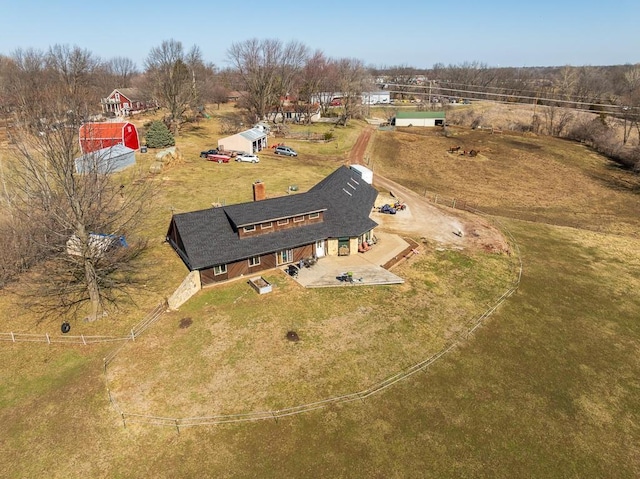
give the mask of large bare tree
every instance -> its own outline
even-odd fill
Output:
[[[3,223],[0,227],[9,228],[28,243],[30,276],[26,297],[33,307],[42,313],[56,313],[67,315],[81,312],[93,321],[120,302],[139,276],[133,262],[143,249],[144,242],[135,240],[135,230],[150,194],[149,183],[135,180],[138,172],[114,173],[115,163],[98,151],[84,158],[80,174],[76,158],[80,158],[78,128],[85,118],[92,89],[91,72],[96,63],[88,52],[63,47],[51,49],[44,57],[42,73],[48,79],[47,88],[38,92],[28,90],[35,85],[25,81],[15,85],[10,95],[27,104],[13,112],[13,126],[9,131],[13,152],[4,209],[13,221]],[[29,77],[33,66],[19,55],[14,62],[13,76],[18,79]],[[125,234],[129,247],[121,246],[120,239]],[[37,96],[38,105],[31,104],[31,99]]]
[[[238,43],[233,43],[227,53],[227,58],[239,75],[241,82],[241,88],[246,91],[246,100],[248,108],[257,121],[264,119],[271,109],[281,107],[281,98],[293,89],[295,76],[300,73],[308,54],[306,46],[294,41],[284,44],[280,40],[272,39],[259,40],[255,38]]]
[[[195,75],[197,71],[203,72],[204,68],[201,52],[197,46],[193,47],[186,53],[181,42],[171,39],[162,42],[160,46],[152,48],[145,62],[146,71],[147,89],[159,103],[169,110],[169,120],[173,134],[177,136],[179,132],[179,128],[188,110],[197,106],[199,95],[199,84],[205,79]]]

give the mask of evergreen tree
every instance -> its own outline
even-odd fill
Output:
[[[161,120],[152,122],[146,135],[146,143],[149,148],[161,148],[175,145],[175,139],[165,124]]]

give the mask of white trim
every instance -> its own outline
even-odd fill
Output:
[[[221,265],[213,266],[214,276],[216,276],[228,273],[227,272],[227,265],[225,264]],[[218,272],[216,272],[216,269],[218,269]]]
[[[261,263],[261,261],[260,256],[256,256],[248,258],[248,266],[251,267],[259,266]],[[253,261],[253,265],[252,263]]]

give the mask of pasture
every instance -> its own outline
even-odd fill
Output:
[[[107,399],[102,359],[113,346],[70,346],[0,342],[0,422],[2,426],[0,467],[3,477],[347,477],[637,477],[640,473],[640,405],[638,401],[640,289],[640,182],[638,177],[619,169],[582,146],[560,140],[451,129],[448,137],[429,131],[375,132],[367,152],[374,171],[420,192],[429,191],[470,201],[506,225],[519,243],[525,268],[519,290],[468,340],[424,371],[371,398],[278,420],[179,429],[135,424],[124,426]],[[119,404],[135,411],[171,415],[196,415],[281,407],[361,387],[429,355],[466,326],[512,280],[512,258],[469,251],[438,251],[427,242],[425,252],[395,271],[408,278],[406,285],[372,290],[304,291],[275,271],[269,278],[277,286],[273,296],[257,297],[242,281],[203,292],[178,312],[166,315],[137,342],[127,344],[109,372]],[[187,270],[162,240],[172,212],[208,207],[212,203],[250,200],[252,182],[262,178],[271,194],[283,194],[292,183],[303,191],[343,162],[363,125],[355,122],[337,133],[337,143],[320,145],[290,142],[301,154],[297,160],[264,153],[259,164],[212,164],[196,157],[216,138],[215,119],[184,132],[177,142],[186,159],[156,176],[157,196],[145,227],[153,243],[143,260],[150,271],[147,291],[141,293],[140,304],[94,325],[74,324],[74,330],[126,331],[148,311],[144,308],[170,293]],[[0,332],[17,326],[27,331],[57,327],[57,321],[35,324],[4,294]],[[479,157],[469,158],[446,152],[455,145],[481,150]],[[282,333],[295,327],[305,339],[296,345],[282,341]],[[186,317],[193,321],[189,329],[178,326]],[[144,168],[151,156],[137,156]]]

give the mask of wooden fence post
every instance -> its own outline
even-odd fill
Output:
[[[15,344],[16,340],[15,342],[15,337],[13,332],[11,332],[12,342],[14,342]]]
[[[45,333],[45,334],[48,344],[51,344],[50,339],[48,333]]]

